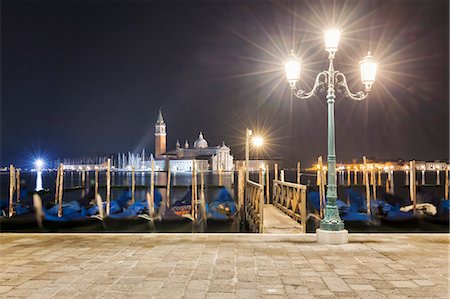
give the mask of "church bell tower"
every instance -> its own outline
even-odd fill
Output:
[[[160,157],[166,153],[166,125],[163,118],[162,113],[160,108],[157,120],[155,124],[155,157]]]

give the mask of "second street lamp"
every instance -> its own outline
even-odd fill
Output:
[[[338,208],[336,204],[337,196],[336,171],[335,136],[334,106],[336,90],[342,91],[344,95],[354,100],[361,100],[365,99],[370,91],[375,80],[377,65],[370,53],[360,62],[361,78],[362,82],[365,86],[365,91],[359,91],[353,94],[349,89],[346,78],[342,72],[334,70],[333,60],[338,49],[341,31],[337,29],[326,30],[324,35],[325,43],[325,49],[328,53],[329,66],[328,69],[319,73],[316,78],[312,90],[308,92],[301,89],[297,89],[297,84],[300,79],[301,65],[301,61],[297,56],[293,50],[291,50],[291,56],[285,63],[286,76],[293,93],[297,98],[306,99],[313,97],[319,89],[327,89],[326,97],[328,108],[328,154],[327,158],[328,168],[327,190],[326,194],[327,200],[325,215],[320,224],[320,229],[317,230],[317,240],[322,243],[338,244],[347,242],[347,232],[344,228],[344,223],[340,218]]]

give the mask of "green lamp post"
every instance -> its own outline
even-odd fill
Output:
[[[325,211],[325,215],[320,224],[320,229],[317,230],[317,239],[319,243],[340,244],[348,242],[347,232],[344,228],[344,222],[340,219],[337,204],[336,206],[337,195],[336,172],[335,133],[334,106],[336,95],[336,90],[342,91],[345,96],[358,101],[367,98],[375,79],[377,69],[377,65],[370,53],[360,61],[361,78],[362,82],[365,86],[365,92],[361,91],[353,93],[349,90],[346,78],[343,73],[334,70],[333,62],[338,47],[341,31],[336,29],[325,30],[325,50],[330,54],[328,55],[329,65],[328,70],[320,72],[317,76],[312,90],[308,92],[297,88],[297,84],[300,79],[301,65],[301,61],[292,49],[291,55],[285,63],[286,76],[293,93],[297,98],[306,99],[313,97],[319,89],[326,88],[327,92],[326,96],[328,109],[328,154],[327,159],[328,167],[327,194],[327,203]]]

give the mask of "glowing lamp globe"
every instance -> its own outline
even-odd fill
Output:
[[[295,89],[296,87],[296,83],[299,81],[300,77],[301,65],[301,61],[294,52],[295,51],[291,50],[291,54],[289,59],[285,62],[285,69],[287,81],[288,81],[291,87],[291,89]]]
[[[264,141],[262,137],[260,136],[255,136],[252,141],[253,141],[253,145],[256,147],[261,147],[263,145]]]
[[[370,52],[367,53],[369,54],[360,61],[361,78],[362,82],[365,86],[366,91],[370,91],[373,84],[375,80],[377,69],[377,64],[374,59],[370,54]]]
[[[328,29],[330,30],[326,30],[324,34],[325,43],[325,47],[326,51],[335,53],[338,49],[339,42],[340,38],[341,30],[337,29]]]

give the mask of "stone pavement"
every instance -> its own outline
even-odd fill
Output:
[[[307,298],[405,298],[409,297],[432,298],[448,298],[449,234],[349,234],[350,243],[345,245],[318,245],[314,241],[316,235],[199,234],[7,234],[0,234],[0,297],[5,298],[135,298]]]

